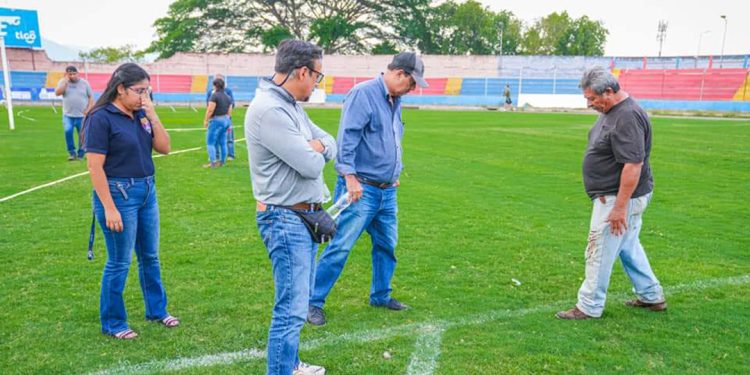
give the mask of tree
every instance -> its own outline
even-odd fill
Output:
[[[606,38],[608,32],[601,22],[590,20],[586,15],[574,20],[565,11],[561,13],[552,13],[535,22],[526,32],[524,36],[521,49],[526,54],[561,55],[584,55],[588,56],[603,55]]]
[[[248,9],[244,0],[176,0],[169,8],[167,16],[157,19],[153,25],[156,29],[157,39],[148,47],[147,52],[159,52],[159,58],[167,58],[178,52],[239,52],[245,49],[247,36],[245,31],[246,25],[251,25],[252,13]]]
[[[145,54],[143,51],[136,51],[135,46],[131,44],[120,47],[102,47],[93,49],[87,52],[79,52],[79,58],[93,62],[107,63],[126,62],[142,62]]]

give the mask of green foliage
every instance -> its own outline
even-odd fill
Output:
[[[366,232],[353,248],[343,273],[326,302],[327,326],[303,328],[300,355],[306,361],[326,366],[330,374],[405,374],[424,325],[463,322],[446,328],[438,348],[435,374],[747,374],[750,347],[746,323],[750,321],[750,282],[711,286],[710,280],[750,274],[750,210],[744,197],[750,189],[747,167],[750,163],[750,121],[655,117],[651,161],[657,183],[654,197],[645,214],[641,239],[667,295],[669,310],[663,314],[629,308],[621,302],[633,296],[628,276],[615,264],[603,319],[570,323],[553,318],[555,310],[573,307],[581,281],[591,205],[582,188],[580,165],[588,130],[597,117],[593,114],[561,114],[428,110],[405,110],[404,165],[399,191],[399,238],[393,295],[413,308],[399,313],[367,306],[371,280],[371,242]],[[237,159],[216,170],[202,169],[206,159],[202,110],[157,108],[165,127],[197,130],[171,132],[173,151],[202,148],[154,159],[161,219],[160,261],[171,313],[181,318],[184,326],[171,330],[146,320],[135,258],[124,293],[131,327],[141,335],[135,342],[120,342],[101,335],[99,321],[99,288],[107,250],[97,227],[94,261],[85,260],[91,214],[91,181],[84,175],[0,203],[0,323],[0,374],[85,374],[178,359],[177,366],[149,372],[147,367],[106,373],[259,374],[265,371],[264,359],[246,357],[227,365],[192,367],[209,358],[230,358],[242,350],[265,348],[274,295],[271,265],[256,226],[245,143],[237,141]],[[8,130],[7,116],[0,116],[0,188],[0,198],[86,170],[85,162],[66,162],[59,114],[42,106],[20,107],[15,131]],[[311,119],[329,133],[337,134],[339,109],[309,109]],[[235,115],[235,133],[240,140],[245,109],[240,105]],[[325,181],[332,188],[337,177],[331,162],[325,169]]]
[[[371,53],[374,55],[391,55],[398,54],[399,52],[394,43],[388,41],[384,41],[372,47]]]
[[[585,16],[575,19],[571,18],[565,10],[561,13],[552,13],[536,21],[525,33],[521,48],[524,54],[555,55],[571,55],[600,56],[604,54],[604,47],[608,32],[601,21],[594,21]]]
[[[145,54],[145,51],[137,51],[134,45],[129,44],[121,47],[106,47],[96,48],[86,52],[79,52],[79,58],[92,62],[105,63],[130,62],[142,62]]]
[[[248,52],[273,50],[280,41],[287,38],[310,40],[320,45],[328,53],[356,53],[417,50],[424,54],[468,54],[487,55],[500,53],[502,36],[502,53],[508,55],[522,54],[593,55],[603,54],[607,31],[601,22],[591,20],[585,16],[573,20],[566,12],[550,14],[527,27],[510,11],[493,11],[476,0],[465,1],[397,0],[369,1],[343,0],[284,0],[276,1],[254,0],[178,0],[171,4],[167,16],[160,18],[154,23],[158,39],[150,45],[148,52],[158,52],[161,59],[180,51],[191,52]],[[389,50],[384,43],[391,43],[393,48]]]

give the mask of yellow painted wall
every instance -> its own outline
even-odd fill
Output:
[[[446,83],[445,90],[445,95],[459,95],[461,90],[462,82],[462,78],[460,77],[449,77]]]
[[[192,93],[205,93],[207,89],[208,81],[208,76],[204,75],[195,75],[192,77],[191,92]]]
[[[326,94],[332,94],[332,93],[334,78],[333,76],[328,75],[324,77],[324,78],[317,87],[320,89],[325,89]]]
[[[738,101],[750,101],[750,74],[746,74],[744,82],[738,89],[734,95],[733,100]]]
[[[46,80],[45,87],[50,88],[56,88],[59,81],[61,79],[64,77],[64,72],[49,72],[48,71]]]

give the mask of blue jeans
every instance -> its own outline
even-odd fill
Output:
[[[144,178],[108,178],[110,193],[122,218],[123,232],[113,232],[106,227],[105,210],[96,193],[93,194],[93,204],[96,217],[102,230],[106,244],[108,257],[103,272],[100,302],[100,316],[103,334],[115,334],[128,328],[126,311],[123,298],[123,293],[134,249],[138,262],[138,273],[145,304],[145,318],[151,320],[167,318],[167,296],[161,280],[159,256],[159,212],[154,177]]]
[[[589,316],[598,317],[602,315],[606,299],[606,295],[614,262],[619,257],[626,272],[634,286],[634,290],[639,300],[648,303],[658,303],[664,301],[664,294],[659,282],[653,272],[648,261],[646,254],[639,240],[642,223],[642,215],[651,200],[652,193],[630,200],[627,215],[628,227],[624,234],[617,236],[611,233],[609,224],[606,220],[614,206],[616,195],[605,196],[605,204],[598,199],[594,199],[586,256],[585,279],[578,293],[577,308]]]
[[[229,119],[229,126],[227,130],[227,143],[228,157],[235,158],[234,134],[233,129],[233,125],[231,121],[231,116]],[[220,158],[219,150],[217,148],[215,155],[216,155],[216,160]]]
[[[227,151],[227,130],[230,124],[229,116],[217,116],[212,118],[209,122],[206,138],[207,148],[209,160],[213,163],[217,161],[217,155],[220,151],[220,160],[222,163],[226,163]]]
[[[321,254],[317,264],[314,289],[310,304],[322,308],[328,295],[341,273],[353,246],[364,230],[370,234],[372,241],[372,282],[370,294],[370,304],[381,305],[390,301],[391,282],[396,266],[395,250],[398,236],[397,209],[397,187],[383,189],[362,183],[363,191],[361,199],[348,207],[339,215],[337,233]],[[334,194],[334,202],[346,192],[346,183],[344,178],[339,175]]]
[[[83,117],[70,117],[63,114],[63,123],[65,138],[68,154],[72,156],[76,156],[79,158],[83,158],[84,152],[81,147],[80,139],[80,135]],[[76,152],[74,140],[74,128],[78,135],[78,151]]]
[[[290,375],[299,362],[298,351],[301,331],[306,320],[311,289],[314,278],[314,262],[318,247],[299,217],[291,210],[273,206],[268,206],[266,211],[257,213],[256,219],[260,234],[268,252],[272,266],[275,289],[275,297],[267,348],[267,374]]]

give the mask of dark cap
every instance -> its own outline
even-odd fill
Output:
[[[424,64],[421,58],[416,55],[416,53],[410,52],[403,52],[393,57],[393,61],[388,66],[389,70],[401,69],[413,77],[415,81],[420,87],[425,88],[429,86],[424,77]]]
[[[77,68],[76,67],[71,65],[72,66],[67,66],[65,70],[66,73],[71,73],[78,72]]]

